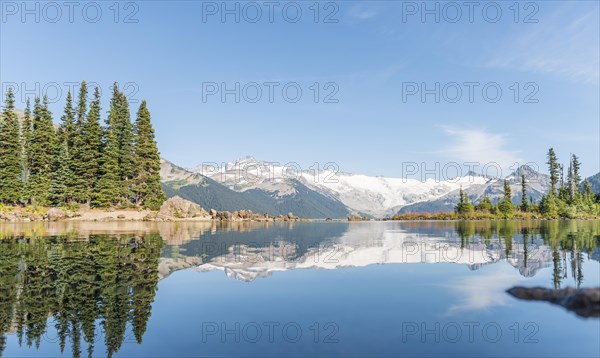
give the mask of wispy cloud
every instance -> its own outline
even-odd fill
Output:
[[[488,163],[498,163],[502,169],[506,169],[517,163],[523,162],[517,151],[508,148],[508,140],[507,136],[503,134],[493,133],[480,129],[470,129],[456,128],[448,126],[442,126],[447,135],[450,143],[438,152],[452,160],[466,162]]]
[[[353,6],[348,10],[348,14],[353,18],[359,20],[365,20],[374,17],[377,13],[377,11],[372,7],[367,6],[360,4],[358,4]]]
[[[598,84],[600,75],[600,63],[599,44],[600,28],[599,21],[600,13],[597,4],[592,7],[574,7],[570,4],[566,4],[569,8],[560,7],[551,13],[545,13],[539,23],[530,24],[509,36],[505,42],[497,45],[485,64],[489,67],[508,69],[514,69],[563,77],[577,83],[583,83]]]

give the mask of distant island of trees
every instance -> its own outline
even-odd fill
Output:
[[[28,98],[23,120],[19,120],[15,107],[13,88],[8,88],[3,112],[0,117],[0,205],[25,206],[74,206],[85,204],[97,207],[145,207],[157,210],[166,198],[160,186],[160,160],[150,116],[146,101],[142,101],[133,124],[131,120],[128,100],[115,83],[105,126],[101,126],[101,113],[100,92],[98,88],[94,88],[94,96],[88,107],[88,85],[83,81],[80,88],[76,108],[69,90],[60,124],[56,129],[46,95],[42,100],[36,96],[32,109]]]
[[[528,198],[527,190],[527,183],[525,175],[521,175],[521,199],[519,204],[513,203],[510,184],[508,180],[504,180],[503,191],[503,196],[494,204],[487,193],[475,206],[461,187],[459,193],[459,201],[452,212],[430,213],[414,213],[394,215],[390,220],[416,220],[431,219],[435,220],[470,219],[533,219],[537,218],[552,219],[587,219],[600,217],[600,194],[596,195],[593,191],[590,182],[586,179],[582,186],[580,172],[581,163],[576,155],[571,155],[567,175],[567,181],[563,179],[562,167],[553,148],[549,148],[547,156],[550,181],[550,189],[548,193],[543,195],[538,203]]]

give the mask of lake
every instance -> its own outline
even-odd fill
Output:
[[[504,291],[514,286],[558,288],[600,286],[600,221],[475,221],[469,222],[395,222],[191,223],[75,223],[0,224],[0,357],[114,356],[119,357],[287,356],[306,357],[341,356],[356,357],[385,356],[496,357],[538,356],[549,357],[600,356],[600,319],[584,318],[550,303],[517,300]]]

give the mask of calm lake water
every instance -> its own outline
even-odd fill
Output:
[[[120,356],[124,357],[279,356],[315,357],[430,356],[559,357],[600,356],[600,319],[585,319],[549,303],[519,301],[504,291],[514,285],[553,287],[600,287],[600,221],[506,222],[411,222],[235,223],[228,225],[205,223],[41,223],[22,225],[0,224],[0,356],[19,357]]]

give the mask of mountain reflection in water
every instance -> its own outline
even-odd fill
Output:
[[[109,357],[120,349],[124,341],[142,342],[155,297],[158,282],[177,270],[191,268],[200,271],[223,270],[228,276],[248,282],[277,272],[298,269],[337,269],[347,267],[362,267],[375,264],[456,263],[477,271],[482,266],[505,262],[517,269],[522,276],[531,277],[544,268],[552,268],[552,287],[580,286],[584,280],[583,264],[585,260],[599,260],[600,223],[596,221],[472,221],[468,222],[433,222],[289,223],[275,224],[253,223],[41,223],[0,225],[0,353],[6,349],[8,335],[16,335],[19,345],[38,347],[43,344],[59,345],[62,352],[69,342],[71,356],[92,355],[97,344],[103,343],[102,349]],[[55,327],[57,337],[48,337],[47,327]]]

